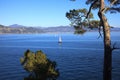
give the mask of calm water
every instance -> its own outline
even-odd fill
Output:
[[[65,34],[29,34],[15,35],[11,34],[7,35],[0,35],[0,80],[23,80],[28,74],[22,67],[19,60],[23,55],[26,50],[29,49],[33,51],[42,50],[47,56],[49,58],[56,61],[60,70],[60,78],[59,76],[58,80],[102,80],[102,73],[103,67],[102,69],[103,63],[103,43],[102,39],[97,39],[98,35],[98,33],[96,32],[90,32],[83,35]],[[113,52],[113,80],[120,80],[120,50],[117,50]],[[112,32],[112,43],[115,43],[116,41],[117,45],[116,46],[120,47],[120,32]],[[61,44],[58,43],[58,36],[62,36],[63,43]]]

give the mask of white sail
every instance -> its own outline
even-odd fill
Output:
[[[60,35],[59,40],[59,41],[57,42],[62,43],[62,39]]]

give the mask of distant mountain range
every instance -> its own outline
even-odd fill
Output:
[[[30,27],[16,24],[15,24],[8,26],[0,25],[0,34],[33,34],[37,33],[35,34],[44,33],[66,33],[67,32],[74,33],[74,28],[69,26],[63,26],[49,27]],[[120,31],[120,28],[111,28],[112,31]],[[97,29],[91,29],[93,30],[90,29],[86,29],[89,31],[97,31]]]
[[[16,28],[19,27],[17,28],[23,27],[27,27],[22,25],[17,24],[13,24],[8,26],[12,28]]]
[[[16,34],[24,34],[37,33],[35,34],[40,33],[59,33],[70,32],[74,32],[74,28],[69,26],[63,26],[49,27],[37,27],[39,26],[35,27],[30,27],[16,24],[15,24],[8,26],[0,25],[0,34],[9,34],[7,33]]]

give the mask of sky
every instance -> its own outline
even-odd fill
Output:
[[[76,9],[85,8],[89,9],[89,5],[85,5],[85,0],[76,0],[75,2],[68,0],[0,0],[0,24],[8,26],[8,25],[17,24],[27,26],[35,26],[48,27],[61,26],[65,26],[70,24],[70,21],[65,17],[65,13],[69,11],[71,9]],[[111,26],[120,27],[120,13],[116,14],[110,14],[108,13],[107,15],[108,21]],[[98,20],[99,19],[97,15],[97,11],[92,11],[94,15],[94,18]]]

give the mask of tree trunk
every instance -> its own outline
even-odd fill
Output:
[[[101,21],[103,27],[104,41],[104,61],[103,74],[103,80],[111,80],[112,78],[112,74],[111,76],[112,72],[112,54],[111,45],[110,32],[110,28],[108,24],[107,20],[103,12],[104,8],[105,8],[104,5],[104,0],[100,0],[100,9],[98,13],[98,15]]]

